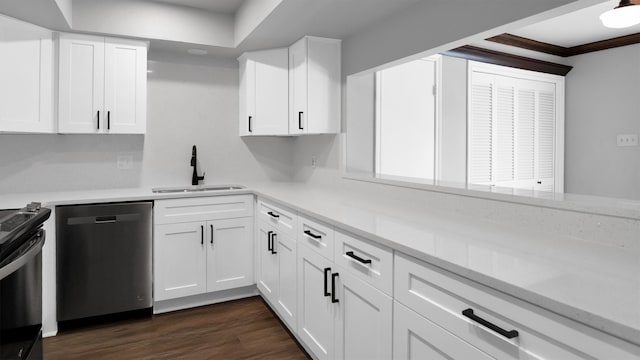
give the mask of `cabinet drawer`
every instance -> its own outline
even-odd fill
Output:
[[[212,220],[228,218],[249,217],[253,216],[253,195],[233,195],[231,196],[223,196],[171,199],[155,201],[154,210],[154,224],[163,224]]]
[[[277,230],[295,237],[296,233],[297,217],[296,213],[277,205],[260,200],[258,202],[258,218],[263,221],[274,226]]]
[[[307,217],[301,215],[299,218],[298,235],[299,242],[306,244],[330,260],[333,260],[334,248],[334,231],[333,227],[319,223]]]
[[[334,260],[336,264],[341,266],[346,269],[351,273],[367,282],[387,294],[392,295],[393,265],[393,254],[391,249],[375,244],[369,241],[357,238],[337,230],[335,236],[335,247]]]
[[[583,359],[587,358],[630,359],[638,359],[640,348],[606,334],[505,294],[463,278],[431,265],[405,255],[396,253],[395,264],[394,294],[396,300],[419,313],[426,318],[493,357],[513,359]],[[510,339],[462,314],[465,309],[473,309],[473,314],[507,331],[516,330],[518,335]]]

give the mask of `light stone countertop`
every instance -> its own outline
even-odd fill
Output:
[[[425,205],[421,207],[405,206],[401,203],[373,197],[369,194],[290,183],[251,184],[247,189],[218,192],[155,194],[148,188],[0,195],[0,208],[20,207],[31,201],[40,201],[46,206],[109,202],[146,200],[238,194],[253,194],[320,220],[341,229],[390,247],[497,290],[631,342],[640,345],[640,252],[637,247],[626,248],[585,240],[575,236],[557,235],[544,229],[530,228],[488,221],[467,215],[443,212]]]

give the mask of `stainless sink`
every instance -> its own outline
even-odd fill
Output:
[[[224,191],[239,190],[247,188],[240,185],[198,185],[196,186],[170,187],[151,188],[153,193],[186,193],[193,192],[216,191]]]

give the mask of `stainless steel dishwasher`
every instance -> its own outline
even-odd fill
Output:
[[[66,321],[148,308],[152,307],[152,202],[137,202],[62,206],[56,207],[57,275],[57,321]]]

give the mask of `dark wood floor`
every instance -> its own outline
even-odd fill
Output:
[[[128,320],[65,331],[44,340],[44,353],[47,360],[66,359],[308,359],[307,355],[297,344],[260,297],[245,299],[164,314],[156,315],[151,318]]]

